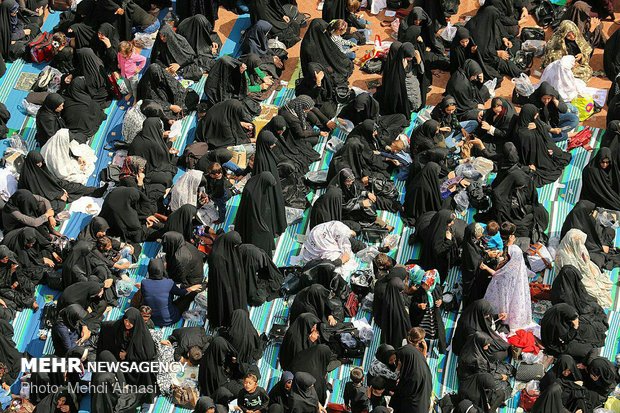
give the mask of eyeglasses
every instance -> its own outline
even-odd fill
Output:
[[[209,175],[215,175],[222,174],[222,169],[216,169],[218,170],[213,170],[209,172]]]

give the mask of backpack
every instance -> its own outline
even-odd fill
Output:
[[[30,51],[31,61],[34,63],[39,63],[50,62],[54,56],[54,48],[52,42],[52,34],[47,32],[43,32],[38,35],[35,39],[30,42],[27,46]]]

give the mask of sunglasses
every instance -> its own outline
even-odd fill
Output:
[[[216,170],[210,171],[209,174],[211,175],[215,175],[222,174],[222,169],[218,169]]]

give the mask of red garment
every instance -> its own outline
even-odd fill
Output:
[[[567,152],[578,147],[582,147],[587,150],[591,150],[592,149],[589,145],[592,136],[592,132],[588,126],[582,130],[569,139],[568,147],[567,148]]]
[[[517,330],[515,334],[508,338],[508,343],[516,347],[523,349],[523,352],[538,354],[541,349],[536,343],[534,335],[529,331],[521,330]]]

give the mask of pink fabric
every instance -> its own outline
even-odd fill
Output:
[[[136,72],[142,69],[145,65],[146,61],[146,57],[136,53],[132,53],[132,55],[128,58],[124,57],[120,52],[117,56],[122,78],[129,78],[136,74]]]

